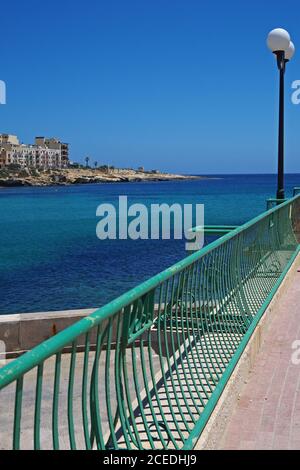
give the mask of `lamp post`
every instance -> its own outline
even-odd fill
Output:
[[[284,80],[286,64],[293,56],[295,51],[295,47],[290,38],[289,34],[286,30],[279,28],[270,31],[267,40],[267,44],[269,48],[275,55],[277,59],[277,64],[280,76],[279,97],[279,119],[278,142],[278,165],[277,188],[277,194],[276,199],[281,200],[285,198],[284,192]]]

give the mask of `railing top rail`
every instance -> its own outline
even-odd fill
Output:
[[[37,346],[9,364],[0,369],[0,389],[12,382],[49,357],[62,349],[73,341],[79,336],[83,334],[118,312],[123,308],[129,305],[141,296],[154,289],[162,283],[191,265],[213,250],[239,235],[241,233],[284,207],[293,203],[296,199],[300,199],[300,193],[282,203],[264,212],[196,252],[186,257],[170,267],[147,280],[100,308],[90,315],[84,318],[47,340]]]

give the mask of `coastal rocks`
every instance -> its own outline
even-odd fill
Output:
[[[19,170],[18,176],[20,177],[24,177],[26,178],[31,176],[30,170],[27,168],[23,168],[20,172]]]
[[[123,181],[129,181],[129,179],[127,178],[122,178],[116,177],[112,178],[106,177],[97,176],[93,177],[79,177],[72,180],[67,181],[72,184],[76,184],[101,183],[118,182]]]
[[[62,183],[66,183],[67,181],[67,179],[65,175],[53,174],[52,176],[51,174],[51,180],[54,181],[52,182],[57,184]]]
[[[50,169],[44,171],[40,169],[30,168],[24,168],[12,173],[5,170],[0,170],[0,186],[4,187],[25,186],[45,186],[58,185],[104,183],[132,182],[159,181],[196,179],[198,179],[202,177],[177,175],[166,173],[152,172],[130,169],[115,169],[110,171],[98,169],[84,168]]]
[[[72,181],[70,182],[73,184],[84,184],[91,183],[91,178],[85,177],[79,176],[81,177],[76,178]]]
[[[25,179],[16,179],[10,178],[12,179],[0,179],[0,186],[5,187],[10,187],[27,186],[32,186],[31,182]]]

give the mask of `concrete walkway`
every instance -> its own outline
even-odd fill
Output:
[[[245,385],[241,391],[236,408],[229,420],[222,440],[219,445],[219,449],[300,449],[300,270],[298,269],[295,273],[288,288],[280,298],[272,314],[274,316],[266,333],[264,342],[256,358],[253,368]],[[292,345],[297,339],[299,344],[294,344],[295,350]],[[296,361],[292,359],[293,353]]]

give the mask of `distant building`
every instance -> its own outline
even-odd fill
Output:
[[[12,164],[16,164],[22,167],[32,167],[40,169],[48,169],[63,168],[68,166],[69,157],[68,152],[68,144],[62,142],[55,138],[35,137],[35,145],[20,144],[18,137],[14,135],[4,134],[0,134],[0,168]]]
[[[19,145],[19,140],[17,136],[16,135],[4,134],[0,134],[0,144],[8,144]]]
[[[59,150],[61,153],[61,163],[62,167],[66,167],[68,165],[69,159],[69,155],[68,144],[64,143],[59,140],[55,138],[36,137],[35,142],[36,146],[40,146],[48,149]]]

